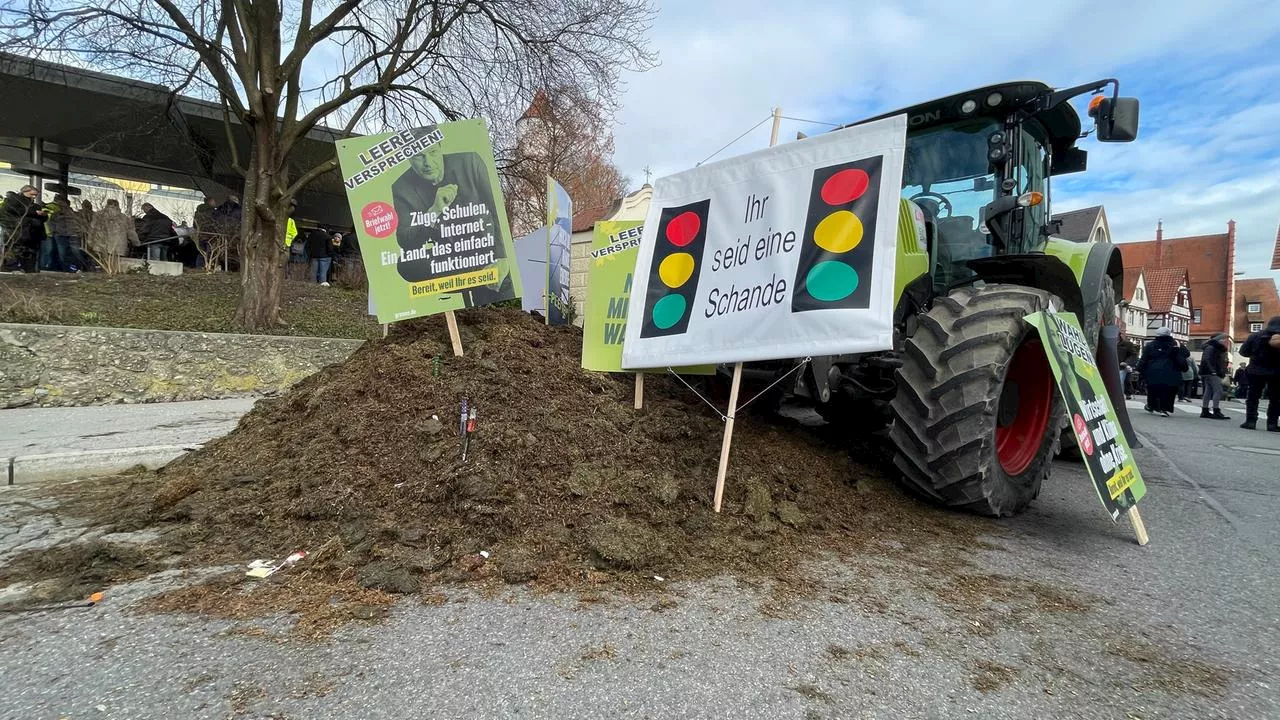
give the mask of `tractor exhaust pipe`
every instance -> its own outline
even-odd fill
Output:
[[[1133,430],[1125,401],[1124,389],[1119,372],[1119,357],[1118,352],[1119,328],[1114,325],[1105,325],[1100,328],[1096,360],[1097,365],[1127,442],[1131,448],[1143,447]]]

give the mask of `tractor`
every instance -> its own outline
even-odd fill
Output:
[[[787,395],[811,404],[828,422],[857,434],[887,427],[898,477],[909,491],[933,503],[992,516],[1013,515],[1025,509],[1038,492],[1064,440],[1066,414],[1036,330],[1023,320],[1027,315],[1051,308],[1074,313],[1097,350],[1100,370],[1127,435],[1133,437],[1123,401],[1116,355],[1116,289],[1123,286],[1121,252],[1109,242],[1064,240],[1050,215],[1050,178],[1085,170],[1087,153],[1076,146],[1083,126],[1071,99],[1093,92],[1088,110],[1099,142],[1129,142],[1137,138],[1138,99],[1119,96],[1119,82],[1107,79],[1058,91],[1040,82],[1014,82],[973,90],[862,121],[906,114],[908,123],[902,194],[897,226],[895,348],[889,352],[811,358],[785,387]],[[756,380],[775,380],[798,361],[751,367]]]

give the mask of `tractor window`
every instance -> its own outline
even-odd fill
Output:
[[[1039,140],[1024,127],[1019,133],[1018,161],[1016,169],[1017,195],[1032,191],[1044,192],[1045,180],[1047,175],[1046,162],[1047,156]],[[1011,248],[1011,252],[1029,252],[1039,247],[1043,240],[1040,233],[1045,223],[1046,202],[1024,210],[1023,232],[1020,239],[1021,247]]]
[[[987,158],[987,137],[1001,126],[987,117],[913,133],[907,137],[904,169],[903,196],[918,203],[935,229],[935,239],[930,249],[935,289],[941,290],[974,274],[965,264],[970,259],[991,256],[990,236],[980,230],[980,215],[982,208],[995,199],[997,183]]]

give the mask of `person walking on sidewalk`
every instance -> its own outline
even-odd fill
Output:
[[[1239,367],[1235,372],[1233,377],[1234,387],[1234,396],[1236,400],[1246,399],[1249,385],[1249,376],[1247,370],[1248,364],[1242,362]]]
[[[1181,344],[1178,351],[1180,356],[1183,360],[1186,369],[1182,372],[1181,377],[1182,381],[1179,387],[1178,394],[1178,400],[1182,402],[1189,402],[1194,396],[1197,375],[1196,368],[1190,360],[1190,352],[1185,344]]]
[[[1156,332],[1155,338],[1144,347],[1137,369],[1146,380],[1147,390],[1147,402],[1145,409],[1151,413],[1158,413],[1167,418],[1174,410],[1174,402],[1187,361],[1181,354],[1181,349],[1178,344],[1172,337],[1169,327],[1161,327]]]
[[[1224,333],[1219,333],[1207,342],[1202,351],[1202,356],[1198,370],[1203,386],[1203,394],[1201,418],[1225,420],[1230,418],[1220,411],[1220,403],[1224,396],[1224,380],[1227,376],[1227,356],[1231,338]]]
[[[1251,430],[1256,429],[1260,401],[1265,390],[1270,394],[1266,415],[1266,430],[1280,433],[1280,315],[1271,318],[1263,329],[1250,335],[1240,348],[1240,353],[1250,359],[1248,367],[1248,392],[1246,402],[1246,420],[1240,427]]]

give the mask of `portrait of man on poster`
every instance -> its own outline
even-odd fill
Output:
[[[497,212],[497,202],[485,163],[477,152],[461,152],[445,153],[441,143],[435,143],[409,161],[410,166],[392,185],[393,205],[400,223],[396,233],[398,246],[407,251],[419,249],[439,241],[441,220],[431,224],[416,224],[411,221],[415,214],[428,213],[441,217],[450,208],[463,208],[477,204],[485,208],[479,215],[466,217],[465,222],[483,221],[485,232],[491,232],[495,240],[492,248],[495,260],[505,258]],[[466,307],[482,305],[512,294],[511,279],[509,274],[499,284],[479,287],[465,291]],[[399,262],[396,269],[407,282],[416,282],[454,273],[432,273],[431,262],[436,257],[430,256]],[[431,134],[437,127],[429,126],[418,130],[419,137]]]

